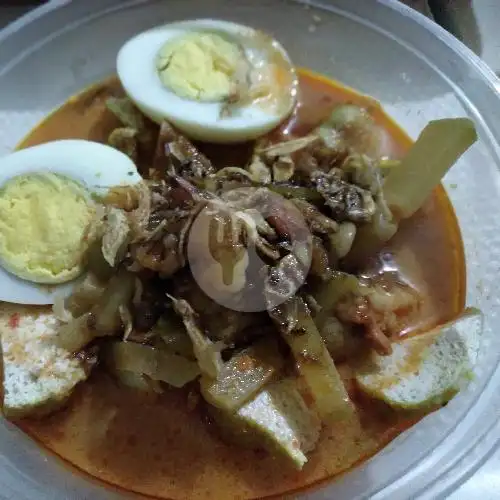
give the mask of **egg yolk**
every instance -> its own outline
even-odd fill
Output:
[[[85,235],[93,215],[92,205],[84,189],[72,180],[51,173],[26,175],[15,177],[5,184],[0,192],[0,258],[4,267],[11,272],[27,280],[43,283],[60,283],[75,278],[81,271],[81,263],[85,246]]]
[[[238,45],[227,40],[215,33],[193,33],[188,35],[177,37],[167,42],[159,51],[156,63],[158,72],[163,85],[180,97],[204,102],[221,101],[229,97],[235,90],[239,76],[244,73],[247,65],[244,53]]]

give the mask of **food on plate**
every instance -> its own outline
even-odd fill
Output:
[[[94,198],[107,192],[108,187],[123,184],[132,185],[141,179],[134,164],[127,156],[108,146],[84,140],[55,141],[14,152],[1,159],[2,166],[0,174],[0,265],[0,299],[10,302],[40,304],[53,304],[55,294],[64,289],[56,286],[50,289],[40,287],[37,283],[54,285],[63,284],[76,278],[83,272],[85,253],[89,243],[89,229],[98,209]]]
[[[158,123],[167,120],[181,131],[195,139],[220,143],[240,142],[255,139],[272,130],[290,114],[296,101],[297,79],[295,70],[284,48],[267,34],[246,26],[219,20],[200,19],[167,24],[142,33],[128,41],[120,50],[117,61],[117,72],[126,93],[145,114]]]
[[[59,289],[51,310],[5,304],[7,334],[3,337],[4,369],[24,373],[31,369],[30,354],[35,348],[59,359],[38,377],[25,376],[42,393],[34,404],[12,403],[13,390],[6,386],[5,408],[21,405],[19,426],[39,442],[88,474],[136,493],[161,498],[250,498],[285,495],[339,474],[373,455],[392,439],[461,390],[473,373],[481,336],[481,313],[465,308],[465,266],[458,224],[439,180],[477,139],[473,122],[463,117],[429,122],[413,144],[372,99],[307,70],[294,68],[284,49],[270,37],[246,27],[213,19],[168,24],[132,38],[119,52],[116,75],[71,98],[25,139],[16,155],[33,154],[40,142],[60,153],[58,140],[77,136],[96,148],[113,154],[107,162],[91,161],[92,168],[79,162],[77,143],[65,141],[65,165],[79,165],[78,171],[61,171],[33,160],[34,169],[8,174],[2,185],[19,175],[64,176],[88,190],[93,212],[81,246],[83,271],[79,280]],[[50,418],[37,418],[39,405],[48,412],[51,400],[65,401],[69,408],[52,412]],[[33,303],[33,283],[4,300]],[[103,165],[102,183],[84,179],[85,171],[91,176]]]
[[[373,397],[383,400],[393,407],[405,409],[417,409],[434,408],[447,402],[472,378],[479,350],[482,330],[482,317],[480,312],[470,308],[457,320],[416,336],[410,337],[393,344],[393,353],[387,357],[372,353],[369,359],[363,360],[363,364],[357,370],[356,379],[361,389]]]

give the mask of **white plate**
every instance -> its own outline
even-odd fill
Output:
[[[435,498],[448,493],[467,478],[486,458],[499,441],[500,431],[497,421],[500,414],[500,372],[498,364],[500,354],[499,311],[500,226],[498,218],[500,147],[500,105],[497,80],[484,64],[460,43],[424,17],[396,2],[365,0],[337,0],[314,7],[290,0],[222,0],[202,1],[180,0],[156,1],[83,0],[49,2],[0,33],[0,154],[8,152],[42,117],[76,91],[112,72],[117,51],[124,41],[136,33],[158,24],[196,16],[218,18],[249,24],[272,33],[283,43],[296,63],[333,77],[379,99],[391,115],[414,137],[429,119],[467,115],[476,121],[481,139],[446,178],[445,182],[459,218],[466,249],[468,276],[468,304],[479,306],[486,314],[486,331],[476,379],[470,388],[437,413],[431,415],[397,439],[371,460],[320,491],[309,494],[309,498],[388,498],[392,499]],[[115,494],[68,471],[7,422],[0,422],[0,494],[3,498],[51,500],[115,498]]]

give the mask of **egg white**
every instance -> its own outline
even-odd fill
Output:
[[[124,154],[109,146],[85,140],[61,140],[47,143],[14,152],[0,159],[0,189],[8,181],[14,177],[35,173],[49,172],[70,178],[78,183],[90,193],[100,195],[105,194],[110,187],[121,185],[133,185],[142,180],[133,161]],[[0,267],[0,301],[23,304],[44,305],[53,304],[56,297],[69,294],[77,281],[58,285],[42,285],[21,279]]]
[[[218,102],[199,102],[183,98],[165,88],[161,81],[156,68],[156,59],[159,51],[165,43],[174,38],[198,31],[206,30],[232,37],[240,42],[245,50],[244,39],[258,32],[252,28],[225,21],[207,19],[178,22],[158,27],[142,33],[129,40],[119,51],[117,59],[117,73],[125,91],[142,112],[158,123],[166,119],[191,138],[208,142],[223,143],[233,143],[254,139],[267,133],[281,123],[290,113],[294,107],[297,81],[295,71],[285,50],[278,42],[270,39],[270,43],[290,64],[290,70],[294,83],[288,107],[279,113],[269,113],[255,104],[239,108],[234,116],[220,118],[222,104]]]

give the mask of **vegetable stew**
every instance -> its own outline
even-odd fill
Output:
[[[382,147],[380,169],[398,169],[412,142],[373,100],[306,70],[300,70],[299,102],[291,118],[258,144],[231,146],[197,144],[195,161],[191,160],[186,178],[198,178],[199,184],[178,180],[178,187],[192,194],[194,189],[225,192],[225,184],[254,188],[259,175],[272,175],[275,181],[269,188],[290,201],[312,230],[311,270],[316,284],[312,298],[306,294],[273,306],[271,317],[255,312],[238,314],[206,304],[189,289],[189,277],[170,289],[169,315],[156,312],[154,295],[136,304],[134,326],[124,331],[135,352],[127,352],[126,343],[103,345],[104,359],[71,400],[69,408],[40,421],[28,420],[18,423],[24,431],[74,467],[116,487],[159,498],[248,498],[277,496],[317,484],[343,472],[367,458],[424,415],[401,413],[360,393],[353,381],[353,367],[345,361],[361,350],[391,351],[390,341],[398,336],[417,333],[456,317],[465,305],[465,266],[460,234],[453,210],[443,188],[439,185],[411,218],[397,220],[397,233],[393,238],[392,220],[387,219],[378,245],[373,252],[358,252],[349,260],[357,225],[382,211],[371,176],[367,181],[358,162]],[[242,446],[234,441],[234,421],[220,417],[225,412],[248,406],[266,385],[275,384],[269,394],[287,393],[291,402],[297,389],[278,385],[275,374],[285,371],[280,353],[284,350],[297,362],[306,407],[314,409],[324,425],[319,438],[313,434],[317,416],[310,417],[309,434],[302,444],[318,440],[303,469],[298,472],[282,455],[264,452],[261,446]],[[173,130],[147,125],[139,137],[115,132],[124,126],[113,107],[124,97],[119,82],[113,77],[72,98],[49,117],[22,142],[21,148],[61,138],[81,138],[110,143],[133,157],[145,177],[162,177],[166,162],[151,163],[157,134],[171,145]],[[67,305],[78,318],[90,313],[93,318],[92,333],[100,337],[127,324],[127,315],[119,308],[137,293],[135,280],[117,273],[107,283],[106,294],[117,302],[102,301],[89,312],[75,294]],[[308,172],[307,167],[324,153],[307,149],[320,137],[326,145],[332,138],[329,131],[340,122],[351,124],[342,131],[346,145],[357,144],[358,154],[346,168],[357,183]],[[366,324],[348,298],[360,282],[369,284],[367,300],[386,329],[382,332]],[[175,258],[151,261],[151,253],[137,247],[134,258],[142,267],[169,277],[185,265]],[[109,255],[89,261],[92,272],[100,279],[108,279],[112,260],[119,257],[120,244]],[[322,251],[327,237],[344,269],[330,269]],[[208,339],[196,329],[196,313],[205,312],[214,307],[203,326],[213,334]],[[256,238],[256,247],[271,261],[277,250],[263,238]],[[257,223],[261,234],[281,231],[278,223],[269,219]],[[300,169],[313,180],[314,190],[305,183],[287,182]],[[135,369],[148,376],[138,380],[128,359],[139,358],[145,364]],[[356,202],[339,203],[332,193],[335,186]],[[243,381],[233,378],[234,367],[246,366]],[[325,201],[335,220],[324,216],[317,206]],[[277,343],[263,334],[270,328],[280,332]],[[166,360],[176,368],[175,376],[162,370]],[[185,155],[191,146],[181,140],[175,142]],[[167,346],[159,358],[154,342],[162,342]],[[326,391],[337,394],[332,402],[320,396]],[[221,346],[237,349],[229,359]],[[196,175],[196,169],[209,170],[211,175]],[[251,438],[252,431],[240,433],[239,439]],[[201,394],[195,381],[201,371]],[[323,312],[335,306],[335,317]],[[380,134],[379,144],[372,141],[373,133]],[[356,127],[360,120],[372,129]],[[249,165],[244,173],[234,165]],[[242,413],[247,425],[257,425]],[[147,302],[149,309],[136,313]],[[115,201],[124,202],[118,192]],[[263,336],[254,340],[256,330]],[[192,341],[187,343],[184,328]],[[398,306],[386,306],[397,300]]]

